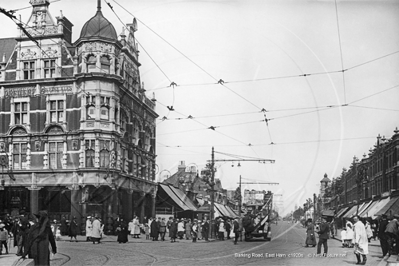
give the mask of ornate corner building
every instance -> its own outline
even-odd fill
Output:
[[[155,121],[158,116],[155,111],[155,102],[145,96],[144,84],[140,81],[138,57],[139,53],[134,34],[137,30],[136,19],[118,36],[113,26],[101,13],[101,1],[98,1],[97,12],[83,27],[78,40],[72,43],[72,23],[62,14],[54,20],[49,11],[50,0],[31,0],[32,14],[17,38],[0,39],[0,162],[2,170],[0,193],[0,212],[5,213],[17,213],[22,209],[32,213],[45,208],[53,219],[58,219],[63,215],[81,217],[96,214],[103,218],[121,216],[130,220],[134,214],[142,218],[155,215],[156,185],[155,180]]]

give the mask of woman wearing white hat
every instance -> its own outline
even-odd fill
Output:
[[[88,216],[86,222],[86,229],[85,227],[86,235],[86,241],[91,241],[92,233],[92,225],[91,216]]]

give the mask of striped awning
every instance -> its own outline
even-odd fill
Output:
[[[337,212],[336,217],[339,218],[341,217],[339,216],[342,216],[349,208],[350,207],[345,207],[341,209]]]
[[[399,197],[394,197],[396,198],[391,198],[387,204],[383,207],[376,213],[373,215],[378,216],[384,214],[391,216],[392,215],[397,213],[392,211],[391,212],[393,213],[389,213],[392,208],[392,206],[397,205],[399,204]]]

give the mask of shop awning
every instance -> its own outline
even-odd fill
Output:
[[[375,218],[375,214],[385,206],[390,200],[389,198],[384,198],[386,199],[382,199],[376,204],[368,211],[368,217],[370,217]]]
[[[371,199],[369,202],[365,202],[361,207],[360,209],[359,207],[358,215],[359,215],[372,204],[373,201]]]
[[[359,216],[364,218],[365,217],[369,217],[369,215],[368,214],[371,209],[378,203],[378,199],[377,201],[374,201],[366,208],[359,214]]]
[[[233,218],[238,217],[238,216],[234,211],[232,208],[227,205],[225,205],[226,210],[227,210],[230,215],[229,216]]]
[[[169,186],[173,191],[186,205],[189,209],[193,210],[197,210],[197,208],[190,198],[181,190],[172,186]]]
[[[358,205],[354,205],[343,217],[344,218],[351,218],[356,212],[358,208]]]
[[[194,211],[197,210],[197,209],[189,198],[180,190],[170,185],[159,184],[160,186],[167,194],[181,209],[185,211],[190,210]],[[183,198],[179,197],[179,194],[183,194],[184,196]],[[180,191],[181,193],[178,192]]]
[[[336,211],[333,210],[323,210],[322,215],[325,216],[329,216],[333,217],[334,216],[334,212]]]
[[[391,215],[389,212],[391,210],[392,210],[392,206],[396,204],[399,204],[399,197],[394,197],[396,198],[391,198],[387,204],[378,211],[375,213],[375,217],[376,216],[384,214]],[[392,211],[392,214],[392,215],[397,213]]]
[[[215,208],[217,208],[217,209],[221,215],[221,216],[230,217],[230,215],[228,211],[226,209],[224,205],[220,204],[215,202]]]
[[[341,217],[339,216],[342,216],[349,208],[350,207],[345,207],[341,209],[337,212],[336,217],[339,218]]]
[[[389,216],[391,216],[395,214],[398,214],[399,212],[399,200],[397,200],[390,208],[387,212],[386,214]]]

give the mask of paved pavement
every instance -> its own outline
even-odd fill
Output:
[[[129,238],[129,242],[125,244],[117,244],[115,236],[109,236],[103,240],[103,244],[93,244],[85,241],[83,236],[78,237],[79,242],[69,242],[67,238],[57,241],[58,252],[51,260],[51,266],[72,265],[70,266],[87,265],[160,265],[164,266],[171,265],[278,265],[304,265],[308,266],[317,265],[329,266],[355,264],[356,258],[351,248],[342,248],[340,240],[330,239],[328,243],[329,248],[328,257],[317,257],[316,248],[306,248],[304,244],[306,236],[305,228],[298,224],[290,224],[286,222],[282,222],[277,225],[272,225],[272,241],[266,242],[240,242],[235,246],[232,240],[206,242],[202,240],[192,244],[191,240],[181,240],[175,243],[168,241],[150,241],[143,238],[137,239]],[[378,240],[370,242],[367,265],[386,266],[388,262],[380,259],[381,251]],[[13,248],[10,255],[0,257],[0,266],[18,266],[22,264],[16,263],[15,249]]]

